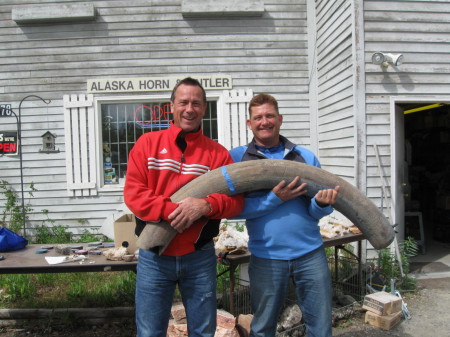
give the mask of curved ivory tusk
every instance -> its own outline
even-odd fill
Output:
[[[361,230],[365,237],[376,249],[386,248],[393,241],[395,234],[391,224],[373,202],[352,185],[343,179],[320,168],[302,163],[284,160],[266,159],[241,162],[232,164],[216,169],[198,177],[172,195],[171,200],[176,203],[188,197],[203,198],[213,193],[220,193],[229,195],[266,189],[271,189],[282,180],[290,182],[297,176],[301,177],[299,184],[307,183],[307,196],[314,197],[319,190],[340,187],[337,201],[334,208],[340,212]],[[162,221],[158,223],[149,223],[144,229],[138,239],[137,244],[139,248],[147,249],[158,247],[161,254],[177,233],[167,222]]]

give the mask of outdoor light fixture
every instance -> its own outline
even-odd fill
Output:
[[[403,62],[404,58],[402,54],[397,54],[385,53],[377,52],[372,55],[372,63],[376,65],[380,65],[384,67],[388,67],[390,65],[396,66],[400,66]]]

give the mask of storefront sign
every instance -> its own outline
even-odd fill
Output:
[[[168,91],[172,90],[176,83],[185,77],[144,77],[140,78],[118,78],[96,79],[87,79],[87,93],[107,93],[130,92]],[[201,77],[195,78],[201,83],[205,90],[228,90],[232,88],[232,80],[230,75],[219,75],[221,76]]]
[[[11,155],[16,155],[18,150],[18,139],[17,132],[4,131],[0,131],[0,154]]]

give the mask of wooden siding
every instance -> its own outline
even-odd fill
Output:
[[[124,211],[121,191],[99,191],[98,195],[67,197],[66,148],[63,95],[86,94],[86,82],[87,78],[202,75],[229,74],[233,79],[233,89],[252,89],[254,93],[269,92],[279,99],[281,112],[285,115],[283,133],[294,141],[308,146],[310,142],[309,125],[309,76],[307,54],[306,0],[265,1],[265,13],[260,17],[218,18],[211,19],[183,18],[181,14],[181,0],[151,0],[93,1],[97,19],[87,22],[47,23],[19,25],[11,19],[12,7],[24,4],[30,5],[68,3],[73,1],[27,0],[2,0],[0,4],[0,104],[10,104],[17,113],[20,100],[31,94],[53,101],[48,106],[34,97],[27,98],[22,105],[23,167],[25,190],[33,182],[36,187],[35,197],[28,200],[32,205],[28,226],[39,225],[45,217],[40,210],[47,209],[50,217],[58,224],[68,225],[76,231],[80,225],[77,219],[88,219],[87,227],[98,227],[106,223],[110,230],[117,211]],[[16,190],[20,191],[19,158],[2,156],[0,160],[0,176],[13,184]],[[48,130],[57,135],[56,146],[61,152],[49,154],[39,153],[41,136]],[[4,121],[8,128],[14,129],[14,121]],[[169,96],[168,91],[155,94]]]
[[[450,3],[446,1],[379,1],[365,0],[364,5],[365,58],[367,119],[367,174],[368,194],[379,206],[381,202],[380,179],[373,145],[377,143],[389,190],[391,179],[391,156],[393,150],[391,142],[390,97],[394,96],[411,97],[412,101],[416,97],[436,97],[447,95],[450,91]],[[373,52],[398,53],[404,54],[404,61],[402,65],[397,67],[390,66],[386,68],[370,63]]]
[[[326,169],[345,178],[355,185],[355,154],[356,148],[355,144],[354,91],[354,84],[353,29],[352,1],[315,1],[316,5],[317,65],[318,107],[318,119],[317,123],[319,154],[322,166]]]

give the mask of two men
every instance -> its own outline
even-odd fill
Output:
[[[212,238],[218,234],[220,219],[236,216],[243,208],[243,195],[231,197],[215,193],[203,199],[188,198],[177,204],[171,202],[170,196],[179,189],[200,175],[219,167],[232,163],[231,157],[225,148],[202,134],[201,125],[207,106],[205,91],[198,81],[191,78],[186,78],[178,83],[173,90],[171,98],[171,110],[174,118],[169,128],[162,131],[147,133],[140,137],[129,154],[126,181],[124,189],[124,199],[127,206],[139,219],[155,222],[162,220],[169,222],[178,233],[161,256],[152,250],[140,250],[137,268],[136,295],[136,323],[139,337],[166,337],[174,289],[178,284],[186,311],[189,336],[205,337],[214,336],[216,325],[216,258]],[[135,233],[139,235],[146,223],[139,221]]]
[[[245,218],[249,237],[249,248],[251,255],[249,268],[251,305],[254,316],[251,326],[251,336],[275,336],[278,317],[286,296],[289,280],[294,282],[298,303],[302,311],[309,337],[331,337],[331,310],[332,291],[331,280],[318,223],[319,219],[333,211],[331,205],[336,202],[339,188],[319,191],[313,199],[305,196],[307,185],[303,184],[297,187],[299,180],[298,176],[294,181],[287,183],[282,181],[270,191],[265,190],[246,194],[244,210],[237,218]],[[313,153],[305,148],[293,144],[279,133],[283,118],[279,113],[276,98],[266,94],[259,94],[250,100],[248,126],[252,130],[254,137],[250,144],[230,150],[234,162],[250,160],[273,159],[293,160],[320,167],[319,162]]]
[[[244,210],[242,196],[229,197],[221,194],[212,194],[203,199],[188,198],[175,205],[169,197],[184,185],[207,171],[232,163],[231,157],[222,146],[202,135],[200,125],[206,109],[206,93],[197,81],[187,77],[174,88],[171,99],[171,106],[174,119],[169,129],[141,136],[130,153],[124,191],[125,203],[136,216],[145,221],[168,220],[178,233],[162,255],[150,250],[140,250],[137,271],[136,296],[136,318],[138,337],[165,336],[167,329],[174,290],[178,283],[186,310],[189,336],[214,336],[216,323],[216,260],[212,239],[218,232],[219,218],[245,217],[250,238],[249,248],[252,255],[249,269],[252,309],[254,313],[251,336],[275,336],[277,321],[285,296],[289,279],[294,279],[300,306],[304,314],[309,336],[331,336],[331,282],[318,225],[318,219],[332,212],[331,205],[335,203],[339,188],[321,191],[312,200],[304,197],[306,184],[296,187],[299,177],[289,183],[281,182],[271,191],[258,191],[246,195]],[[234,161],[255,160],[270,158],[301,161],[312,165],[321,166],[311,151],[295,145],[279,134],[282,118],[278,111],[278,104],[272,96],[261,93],[250,101],[248,125],[255,135],[251,144],[231,150]],[[144,225],[137,225],[136,234],[140,234]]]

